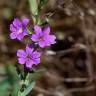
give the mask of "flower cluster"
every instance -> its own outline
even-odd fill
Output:
[[[56,39],[55,35],[50,35],[50,28],[49,26],[42,28],[42,27],[38,25],[34,25],[33,28],[34,30],[30,33],[32,34],[28,33],[31,31],[28,29],[29,19],[25,18],[22,20],[21,21],[17,18],[15,18],[13,22],[12,23],[11,25],[10,23],[10,32],[11,30],[10,37],[12,39],[18,39],[18,40],[23,42],[24,37],[27,36],[28,36],[31,41],[33,42],[32,45],[33,43],[32,47],[28,46],[28,44],[26,44],[26,46],[25,50],[21,49],[18,50],[17,53],[18,60],[19,64],[25,64],[27,68],[32,68],[33,64],[38,65],[40,62],[41,53],[39,50],[38,52],[38,48],[42,48],[46,48],[44,47],[49,46],[52,44],[54,44],[57,42],[55,41]],[[38,45],[38,47],[37,49],[36,47],[35,49],[35,45]]]

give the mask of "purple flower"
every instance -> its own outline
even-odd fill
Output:
[[[25,18],[21,21],[17,18],[16,17],[11,25],[10,23],[10,32],[11,30],[10,37],[12,39],[16,39],[17,37],[18,40],[22,40],[26,34],[27,36],[28,34],[27,26],[29,22],[29,19]]]
[[[51,46],[49,45],[54,44],[56,43],[55,39],[56,39],[55,35],[49,35],[50,33],[50,27],[46,27],[43,31],[40,26],[35,25],[34,27],[35,33],[36,34],[33,34],[31,38],[32,40],[33,41],[39,44],[40,47],[43,48],[47,46]]]
[[[32,66],[33,64],[38,65],[40,63],[40,59],[41,53],[36,51],[34,51],[34,49],[27,46],[26,45],[26,50],[23,50],[21,49],[17,51],[18,61],[20,64],[26,64],[27,69],[28,68],[32,68]]]

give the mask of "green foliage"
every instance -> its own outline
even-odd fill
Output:
[[[29,0],[30,9],[32,13],[34,16],[38,14],[38,4],[37,0]]]
[[[32,81],[31,85],[30,83],[27,89],[25,91],[25,95],[29,94],[35,86],[36,82],[34,81]]]
[[[17,96],[17,94],[19,87],[18,78],[16,74],[16,71],[14,71],[15,69],[15,67],[11,65],[8,64],[7,66],[7,64],[3,67],[5,68],[4,71],[6,72],[3,72],[7,75],[6,76],[3,80],[0,81],[0,85],[3,87],[0,87],[0,96],[7,96],[11,93],[9,92],[13,92],[10,94],[13,96]]]
[[[22,85],[25,85],[21,87],[19,93],[18,91],[18,96],[27,96],[32,90],[35,86],[36,82],[37,79],[40,78],[41,74],[44,70],[34,70],[34,72],[32,73],[28,73],[25,80],[22,81]],[[21,90],[22,89],[24,90]]]
[[[0,86],[0,96],[7,96],[8,92],[8,89],[10,85],[8,81],[8,78],[6,78],[6,79],[1,81],[0,84],[1,88]]]
[[[35,86],[36,82],[34,81],[32,81],[32,83],[28,85],[28,86],[23,92],[19,91],[18,94],[18,96],[27,96],[32,90]]]
[[[29,2],[30,10],[32,14],[32,18],[35,24],[38,20],[37,21],[38,15],[38,2],[37,1],[39,0],[29,0]]]
[[[40,18],[40,14],[41,10],[45,4],[46,4],[48,0],[29,0],[29,4],[32,15],[32,18],[35,24],[41,25],[42,23],[41,19]]]

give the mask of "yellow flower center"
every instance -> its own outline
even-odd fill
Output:
[[[23,31],[23,29],[21,27],[19,30],[19,33],[22,33]]]

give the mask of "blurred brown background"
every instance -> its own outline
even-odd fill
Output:
[[[40,79],[37,80],[37,83],[35,88],[29,96],[96,96],[96,1],[94,0],[49,0],[47,4],[44,8],[43,13],[44,14],[50,15],[50,24],[52,28],[52,32],[57,36],[57,43],[49,48],[45,49],[42,58],[42,63],[37,67],[35,67],[39,69],[42,68],[45,70]],[[31,14],[29,6],[28,0],[0,0],[0,67],[0,80],[6,76],[2,71],[2,68],[7,64],[14,64],[17,62],[16,55],[16,50],[20,48],[24,47],[23,44],[16,40],[11,40],[9,37],[10,29],[9,31],[9,26],[12,21],[15,17],[19,17],[20,18],[24,16],[26,16],[31,19]]]

